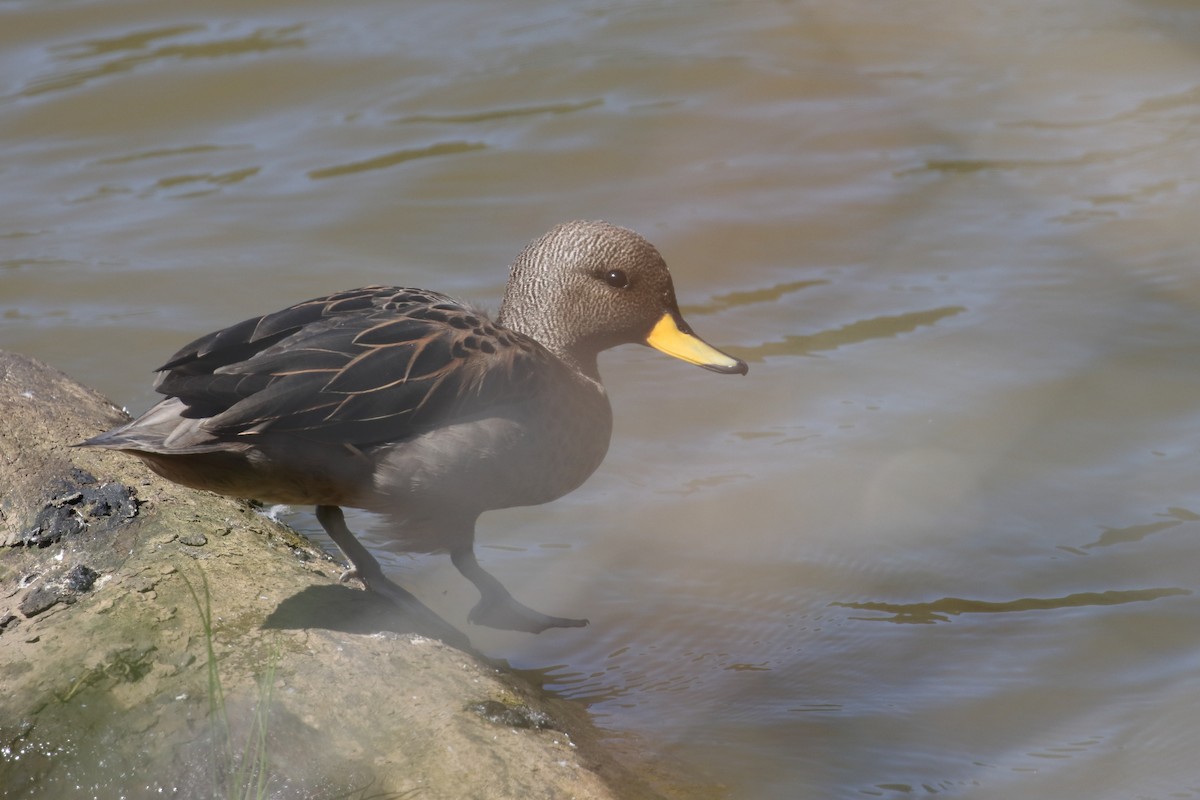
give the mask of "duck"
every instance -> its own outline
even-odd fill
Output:
[[[476,520],[486,511],[547,503],[576,489],[596,470],[609,450],[613,412],[598,370],[598,354],[621,344],[640,343],[712,372],[746,375],[747,364],[701,340],[682,317],[667,264],[657,249],[637,232],[605,222],[577,220],[558,225],[526,246],[512,263],[498,314],[492,318],[476,306],[435,291],[391,286],[368,286],[319,297],[215,331],[188,344],[158,368],[154,389],[165,397],[137,418],[78,444],[131,454],[163,478],[188,487],[273,504],[315,506],[316,519],[351,564],[345,575],[407,610],[424,608],[413,595],[389,579],[376,559],[348,528],[342,508],[364,509],[382,515],[396,548],[415,553],[444,553],[481,594],[467,621],[492,628],[533,633],[587,625],[589,620],[547,615],[521,604],[475,557]]]

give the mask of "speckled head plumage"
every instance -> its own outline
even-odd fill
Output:
[[[637,232],[601,221],[576,221],[560,224],[528,245],[513,263],[498,322],[534,339],[583,372],[594,375],[597,354],[606,349],[628,343],[646,343],[675,356],[716,371],[745,373],[745,364],[706,345],[694,335],[680,314],[669,269],[659,251]]]

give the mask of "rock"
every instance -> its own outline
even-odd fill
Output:
[[[79,563],[72,569],[41,584],[26,594],[17,607],[26,618],[32,617],[47,610],[57,603],[74,603],[79,595],[90,590],[99,574],[85,565]]]
[[[85,565],[79,564],[70,570],[64,578],[64,586],[67,591],[74,594],[78,594],[90,590],[99,574]]]
[[[98,486],[94,476],[83,470],[71,468],[68,473],[57,480],[48,491],[49,495],[29,526],[22,530],[11,530],[2,543],[7,546],[47,547],[67,537],[74,536],[91,529],[97,534],[109,531],[131,519],[137,512],[137,502],[134,490],[124,485],[111,483]]]
[[[467,705],[467,709],[478,714],[491,723],[512,728],[541,730],[542,729],[557,729],[556,724],[552,718],[542,710],[532,708],[525,704],[508,705],[498,700],[490,699]]]
[[[261,772],[264,797],[417,796],[424,798],[577,798],[583,800],[697,795],[696,788],[673,778],[650,785],[607,753],[581,707],[543,695],[517,675],[496,669],[472,651],[466,636],[448,625],[431,630],[367,593],[339,583],[327,557],[311,543],[244,504],[163,482],[128,455],[68,446],[125,419],[106,399],[41,363],[0,350],[0,543],[0,711],[0,795],[39,798],[96,796],[175,797],[252,794]]]
[[[42,613],[56,604],[61,599],[59,593],[55,588],[42,586],[35,589],[26,594],[18,606],[19,610],[27,619]]]

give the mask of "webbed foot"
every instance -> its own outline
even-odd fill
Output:
[[[550,616],[536,611],[518,602],[510,596],[502,598],[483,599],[468,613],[468,622],[498,629],[537,633],[556,627],[583,627],[589,624],[589,620]]]
[[[452,561],[462,574],[474,583],[481,593],[481,600],[468,615],[469,622],[499,629],[536,633],[555,627],[582,627],[589,624],[588,620],[556,617],[540,613],[516,601],[500,582],[477,563],[472,547],[462,547],[451,552]]]

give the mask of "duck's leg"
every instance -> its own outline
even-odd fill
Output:
[[[316,518],[350,563],[350,568],[340,576],[340,581],[345,582],[352,578],[358,578],[370,589],[372,583],[382,583],[388,581],[379,563],[351,532],[345,522],[344,515],[339,506],[319,505],[315,509]],[[400,592],[415,600],[414,596],[397,586]]]
[[[352,568],[342,575],[343,582],[350,577],[358,577],[369,590],[384,597],[399,607],[415,621],[423,625],[431,636],[436,636],[452,646],[462,649],[470,649],[470,643],[464,635],[421,603],[415,596],[386,577],[380,564],[357,539],[345,523],[344,514],[339,506],[319,505],[316,509],[316,517],[326,532],[350,562]]]
[[[451,559],[460,572],[478,588],[481,594],[481,600],[471,611],[467,617],[470,622],[495,628],[535,633],[554,627],[580,627],[588,625],[588,620],[549,616],[533,610],[516,601],[500,582],[477,563],[471,542],[451,550]]]

